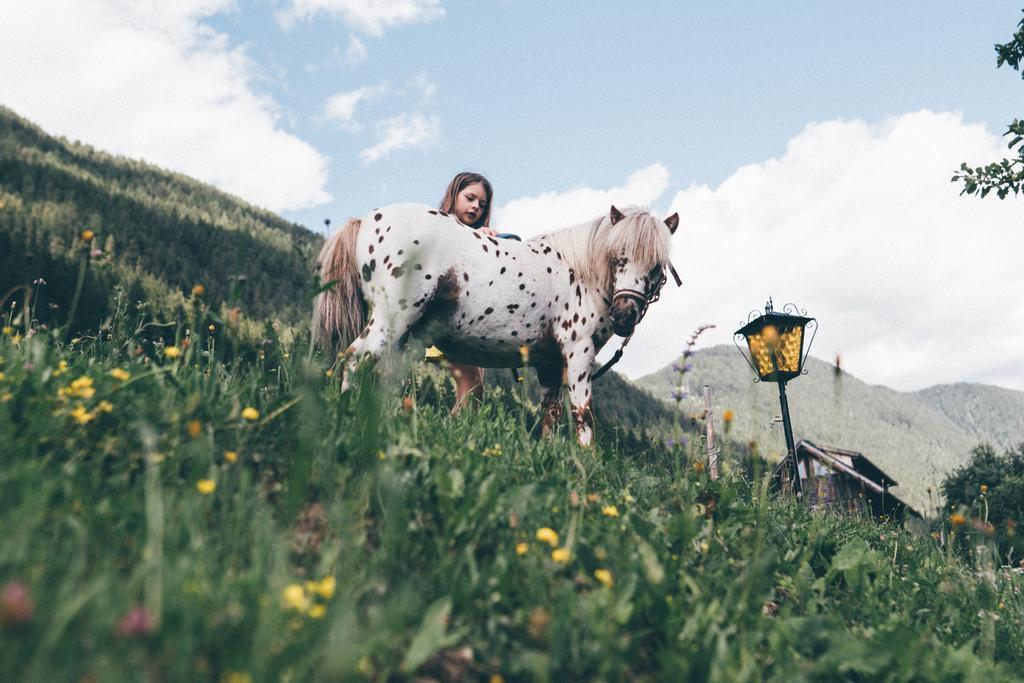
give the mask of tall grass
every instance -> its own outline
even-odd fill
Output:
[[[518,392],[505,393],[453,419],[445,410],[450,391],[441,375],[402,359],[383,374],[364,371],[344,396],[303,338],[283,342],[268,325],[266,342],[244,353],[228,322],[212,321],[199,299],[170,345],[117,317],[97,336],[65,345],[60,331],[21,334],[8,324],[0,341],[0,574],[0,677],[4,680],[394,680],[422,676],[445,680],[1012,680],[1024,664],[1022,578],[1005,569],[964,563],[929,537],[855,518],[810,514],[803,507],[769,498],[764,478],[745,478],[738,469],[712,482],[700,466],[699,437],[659,458],[618,451],[610,439],[585,451],[566,432],[544,442],[530,435],[535,416]]]

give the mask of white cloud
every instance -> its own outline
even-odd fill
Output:
[[[231,47],[227,37],[202,23],[207,17],[234,7],[229,0],[156,1],[39,0],[29,3],[5,3],[0,13],[0,101],[52,133],[82,140],[113,153],[144,159],[213,184],[258,205],[275,210],[290,210],[318,205],[331,199],[325,191],[327,161],[313,147],[279,127],[279,110],[274,102],[252,90],[255,70],[242,49]]]
[[[392,152],[410,148],[429,149],[440,140],[441,122],[437,116],[427,116],[421,113],[406,113],[377,122],[378,144],[360,151],[360,158],[367,163],[387,158]]]
[[[327,119],[338,123],[348,130],[353,131],[358,130],[362,127],[355,121],[356,106],[362,101],[378,97],[384,94],[388,87],[386,82],[373,86],[367,86],[351,91],[343,91],[331,96],[327,101],[325,107],[325,115]]]
[[[347,65],[353,66],[364,63],[368,60],[368,51],[364,43],[356,35],[352,35],[348,47],[346,51],[344,60]]]
[[[431,102],[436,97],[438,89],[438,84],[424,71],[418,73],[409,80],[414,88],[418,89],[424,102]]]
[[[383,34],[384,29],[405,24],[424,23],[443,17],[445,13],[438,0],[290,0],[286,9],[278,13],[278,21],[286,30],[300,20],[307,20],[320,13],[339,16],[353,29],[370,35],[379,36]]]
[[[979,163],[1005,157],[1005,142],[979,125],[965,125],[960,114],[919,111],[872,126],[859,120],[812,123],[788,143],[784,156],[739,169],[716,189],[696,185],[676,194],[669,210],[680,213],[681,225],[675,236],[675,260],[685,285],[680,291],[670,283],[633,338],[620,366],[633,377],[662,367],[681,351],[691,330],[703,322],[719,325],[702,338],[702,344],[727,343],[748,313],[773,295],[777,309],[787,302],[797,303],[821,322],[813,353],[828,359],[841,352],[845,369],[867,381],[907,390],[945,382],[974,381],[1024,389],[1024,284],[1018,261],[1024,249],[1021,201],[958,197],[959,186],[949,180],[961,161]]]
[[[649,206],[664,194],[669,186],[669,171],[663,164],[656,163],[639,170],[630,175],[623,186],[600,191],[582,186],[561,192],[547,192],[534,197],[525,197],[512,200],[496,209],[492,224],[525,237],[529,237],[553,229],[574,225],[608,212],[612,205],[625,206],[634,205]]]

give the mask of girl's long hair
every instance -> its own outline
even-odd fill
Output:
[[[484,186],[486,195],[486,207],[480,220],[470,227],[475,228],[489,226],[491,214],[493,190],[491,185],[487,178],[477,173],[463,172],[458,174],[452,179],[438,208],[442,211],[453,214],[458,194],[466,187],[475,183],[480,183]]]

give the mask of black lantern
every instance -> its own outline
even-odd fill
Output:
[[[796,457],[785,387],[787,381],[805,372],[803,365],[817,329],[817,320],[805,316],[806,311],[798,311],[793,304],[786,304],[781,313],[774,311],[770,298],[762,315],[759,311],[752,311],[746,324],[734,333],[734,342],[757,376],[755,382],[765,381],[778,383],[784,429],[794,491],[799,496],[801,492],[799,469]],[[804,349],[805,331],[808,327],[812,331],[810,340]],[[739,345],[740,338],[746,342],[747,352]]]

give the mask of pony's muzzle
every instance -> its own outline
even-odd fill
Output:
[[[623,297],[615,300],[612,305],[609,312],[613,332],[617,335],[623,337],[627,337],[631,335],[637,323],[639,315],[639,308],[636,302],[630,298]]]

